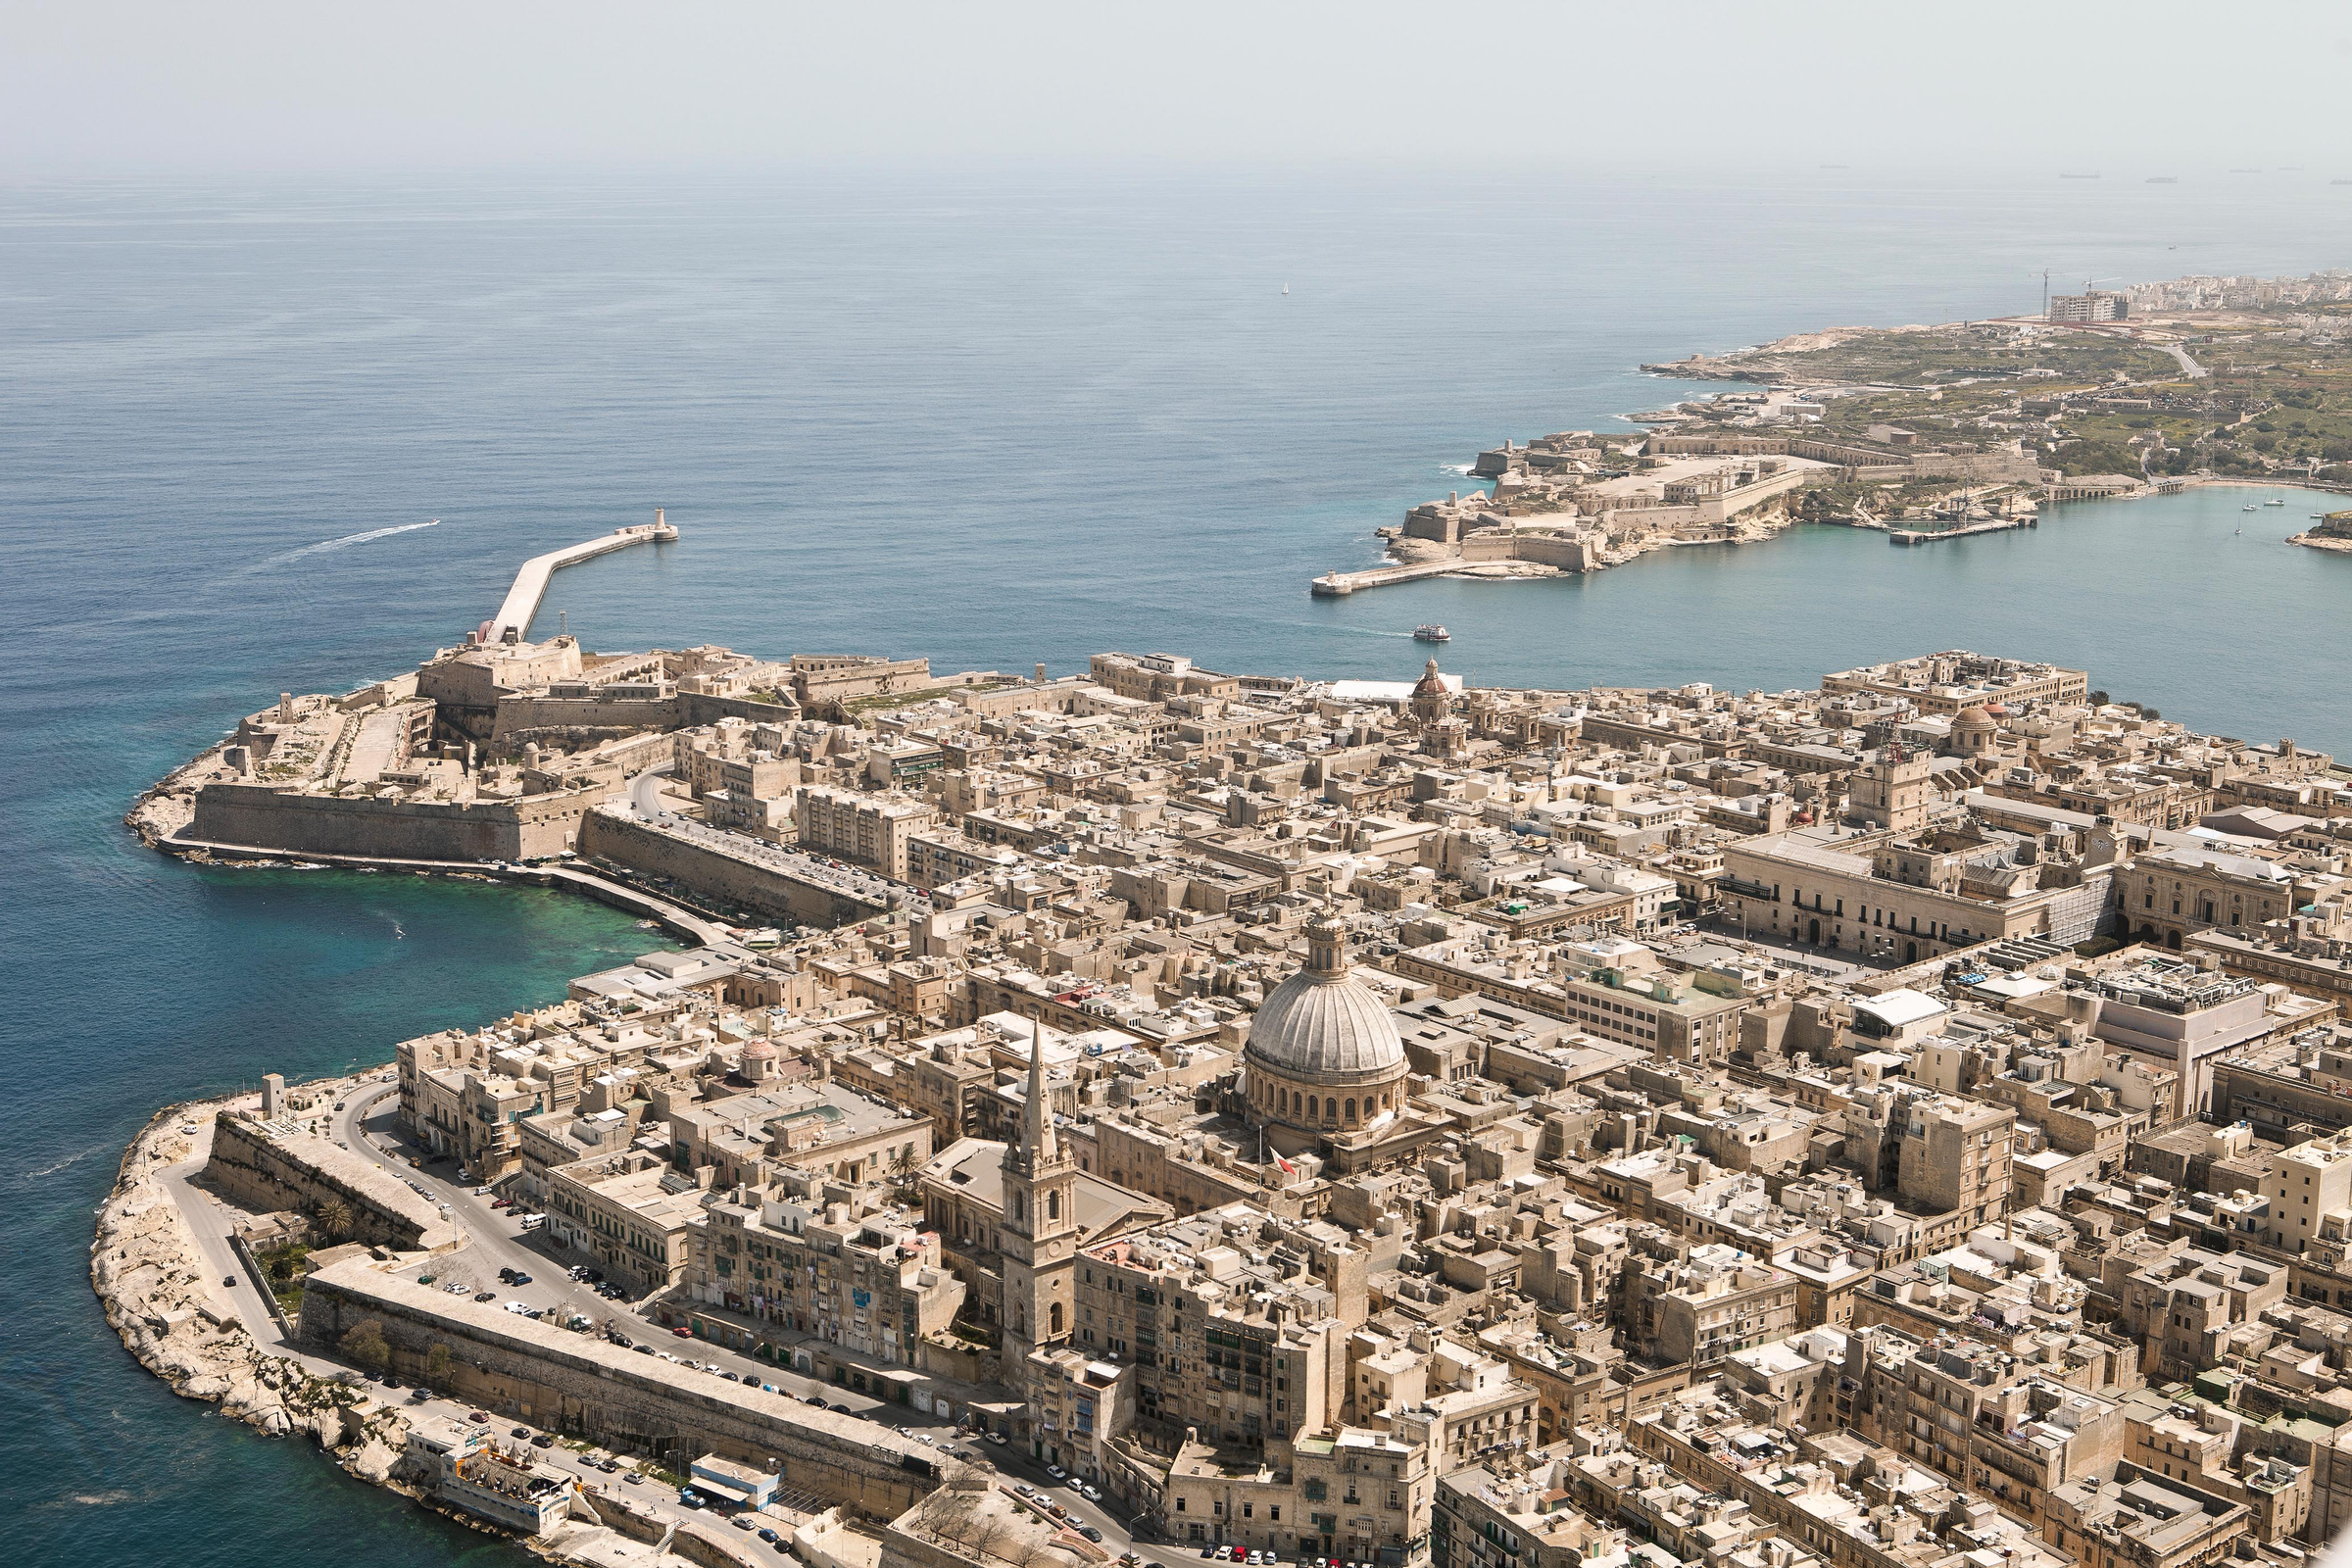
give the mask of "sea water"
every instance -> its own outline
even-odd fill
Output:
[[[685,538],[560,572],[536,630],[564,622],[601,650],[717,640],[748,650],[925,654],[937,668],[1075,669],[1103,648],[1169,649],[1226,670],[1402,678],[1420,664],[1415,622],[1448,623],[1447,666],[1494,682],[1687,681],[1781,688],[1861,662],[1959,645],[2081,664],[2100,686],[2200,726],[2352,750],[2339,680],[2318,651],[2341,642],[2352,561],[2282,545],[2319,499],[2243,514],[2241,492],[2052,509],[2038,529],[1897,551],[1876,534],[1813,527],[1739,550],[1675,550],[1592,577],[1518,583],[1437,581],[1311,602],[1309,576],[1378,560],[1373,528],[1452,488],[1476,450],[1703,393],[1635,367],[1840,322],[1892,324],[2032,311],[2045,266],[2059,277],[2299,272],[2344,264],[2352,192],[2283,175],[2145,185],[1818,172],[1764,182],[1671,175],[913,174],[872,170],[824,175],[305,186],[51,185],[0,190],[0,821],[10,867],[0,934],[9,971],[0,1174],[12,1219],[0,1281],[0,1497],[17,1562],[412,1565],[516,1555],[172,1396],[121,1351],[86,1288],[89,1226],[124,1143],[159,1105],[257,1081],[384,1060],[398,1039],[561,997],[564,978],[658,945],[623,916],[549,893],[333,872],[194,869],[141,852],[117,825],[137,791],[282,690],[339,690],[411,665],[492,612],[521,558],[666,511]]]

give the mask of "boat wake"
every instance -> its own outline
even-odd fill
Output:
[[[439,518],[427,521],[384,527],[313,544],[268,558],[246,569],[250,572],[285,564],[318,554],[332,552],[388,537],[437,526]]]

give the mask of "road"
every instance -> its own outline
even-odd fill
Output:
[[[2191,358],[2183,345],[2164,345],[2165,349],[2179,364],[2187,377],[2192,380],[2206,378],[2209,372]]]
[[[572,1305],[600,1323],[611,1319],[628,1331],[632,1341],[700,1364],[714,1364],[747,1380],[798,1397],[820,1396],[826,1404],[931,1441],[952,1454],[986,1459],[1012,1481],[1033,1485],[1103,1534],[1103,1544],[1114,1553],[1130,1549],[1168,1568],[1197,1559],[1197,1549],[1134,1544],[1128,1521],[1103,1503],[1090,1502],[1011,1445],[994,1446],[909,1408],[847,1390],[706,1341],[683,1340],[642,1317],[639,1304],[608,1301],[568,1280],[564,1270],[575,1258],[556,1248],[542,1230],[523,1231],[518,1220],[454,1179],[454,1163],[421,1164],[425,1151],[402,1137],[396,1123],[395,1085],[377,1084],[348,1100],[333,1120],[333,1135],[383,1158],[387,1169],[424,1186],[437,1200],[451,1203],[452,1217],[467,1240],[458,1251],[432,1260],[437,1283],[482,1276],[481,1288],[536,1307]],[[532,1276],[531,1284],[515,1288],[496,1284],[497,1268],[514,1266]]]
[[[945,1452],[993,1464],[1006,1486],[1029,1485],[1065,1507],[1075,1522],[1101,1530],[1104,1546],[1114,1554],[1131,1549],[1159,1568],[1185,1568],[1199,1557],[1198,1547],[1135,1543],[1128,1518],[1107,1502],[1092,1502],[1010,1444],[997,1446],[903,1406],[842,1389],[707,1342],[681,1340],[645,1320],[631,1303],[607,1301],[567,1278],[564,1260],[540,1230],[523,1231],[518,1220],[454,1179],[454,1164],[418,1164],[426,1152],[399,1136],[395,1085],[385,1073],[349,1095],[327,1120],[326,1134],[380,1160],[386,1170],[423,1186],[436,1200],[445,1201],[466,1242],[459,1249],[418,1265],[442,1284],[457,1280],[537,1307],[568,1305],[627,1329],[633,1342],[735,1372],[738,1378],[804,1398],[818,1396],[835,1407],[930,1440]],[[238,1312],[266,1352],[295,1361],[317,1376],[342,1376],[376,1403],[468,1420],[474,1407],[391,1385],[358,1381],[361,1374],[329,1358],[298,1350],[281,1338],[261,1288],[237,1262],[227,1230],[236,1213],[191,1183],[209,1157],[210,1124],[201,1124],[192,1156],[159,1173],[164,1186],[187,1217],[206,1269],[208,1295]],[[629,1456],[594,1449],[583,1452],[560,1443],[533,1454],[600,1491],[622,1495],[667,1521],[687,1516],[674,1489],[638,1472]],[[488,1409],[491,1429],[507,1441],[519,1423],[511,1415]],[[533,1277],[529,1286],[497,1285],[501,1266],[519,1268]],[[622,1466],[619,1474],[605,1472],[598,1462],[608,1456]]]

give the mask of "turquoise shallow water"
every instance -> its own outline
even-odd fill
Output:
[[[2086,663],[2100,684],[2191,721],[2352,751],[2336,665],[2352,562],[2279,545],[2312,505],[2240,514],[2230,494],[2056,511],[2039,530],[1907,552],[1844,530],[1804,529],[1758,548],[1672,553],[1588,579],[1510,585],[1434,582],[1316,604],[1307,576],[1374,559],[1372,527],[1451,487],[1476,449],[1687,395],[1630,368],[1838,321],[1906,322],[2030,307],[2043,267],[2083,276],[2303,271],[2347,261],[2352,192],[2270,182],[2156,187],[2021,180],[1893,183],[1855,172],[1759,185],[1682,180],[914,176],[519,186],[0,189],[0,831],[6,834],[0,1181],[12,1217],[0,1276],[0,1511],[20,1523],[8,1558],[27,1563],[413,1564],[514,1556],[171,1396],[122,1354],[86,1292],[87,1226],[124,1141],[156,1106],[283,1070],[301,1076],[384,1057],[402,1037],[560,995],[564,978],[650,945],[627,919],[549,895],[337,873],[201,871],[146,857],[116,826],[137,790],[281,689],[338,689],[406,665],[491,612],[520,558],[668,508],[688,539],[562,573],[549,603],[599,647],[710,639],[773,653],[841,649],[929,654],[941,667],[1071,668],[1102,647],[1172,647],[1230,668],[1395,676],[1418,665],[1414,622],[1448,622],[1447,663],[1486,680],[1801,683],[1857,661],[1961,643]]]

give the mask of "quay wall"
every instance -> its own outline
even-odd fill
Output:
[[[201,841],[312,854],[443,860],[521,859],[551,857],[572,846],[584,810],[608,796],[606,791],[591,790],[488,802],[442,802],[341,797],[286,792],[259,784],[211,783],[196,792],[193,823],[183,836]]]
[[[328,1141],[305,1133],[278,1133],[240,1111],[221,1110],[217,1117],[205,1181],[241,1206],[262,1214],[288,1209],[314,1215],[326,1200],[339,1200],[351,1211],[352,1239],[408,1251],[438,1251],[457,1246],[458,1234],[438,1208],[387,1172]]]
[[[300,1325],[305,1348],[332,1354],[344,1335],[365,1319],[378,1322],[400,1372],[420,1373],[434,1345],[449,1348],[451,1389],[478,1405],[606,1446],[662,1457],[678,1472],[707,1451],[755,1465],[779,1462],[785,1485],[882,1518],[895,1517],[937,1485],[936,1452],[868,1420],[811,1407],[790,1396],[727,1382],[630,1349],[456,1298],[384,1272],[367,1258],[354,1257],[321,1269],[307,1280]]]
[[[797,923],[832,927],[887,913],[883,906],[699,844],[664,834],[646,824],[609,811],[590,812],[581,824],[578,854],[606,858],[645,874],[672,879],[701,896]]]

